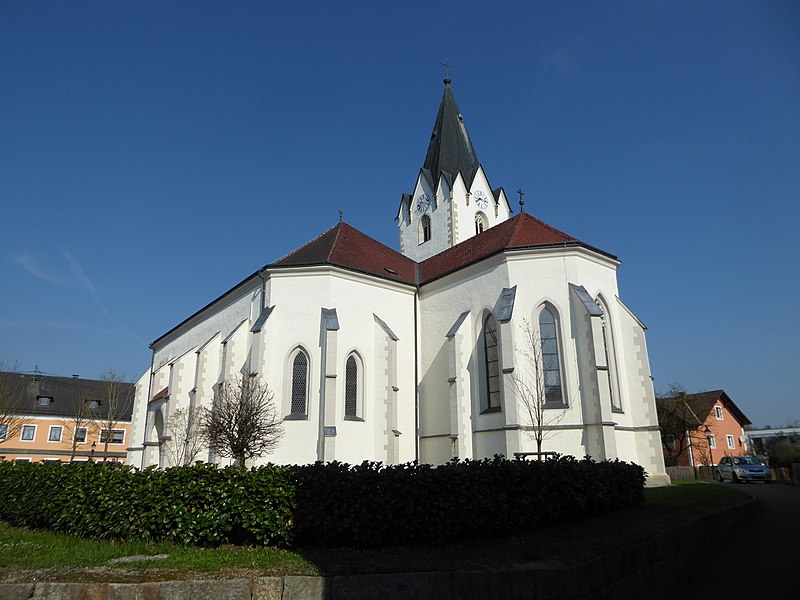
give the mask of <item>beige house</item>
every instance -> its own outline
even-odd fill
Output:
[[[134,386],[130,383],[114,382],[112,386],[108,381],[3,372],[4,388],[22,400],[16,413],[0,424],[0,459],[39,462],[63,462],[92,460],[126,462],[126,448],[130,435],[131,412]]]

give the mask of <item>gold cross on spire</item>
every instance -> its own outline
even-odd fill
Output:
[[[454,67],[447,62],[448,58],[444,58],[444,62],[440,63],[439,64],[445,67],[445,80],[444,78],[445,83],[449,83],[450,82],[449,73],[449,69],[454,68]]]

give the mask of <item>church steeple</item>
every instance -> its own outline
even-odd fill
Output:
[[[510,218],[511,210],[502,188],[492,189],[483,168],[479,162],[451,88],[451,79],[446,75],[444,81],[444,89],[425,159],[412,193],[402,195],[396,219],[400,235],[400,252],[415,261],[420,262],[488,229]]]
[[[478,160],[461,114],[451,88],[451,80],[447,76],[444,80],[445,86],[423,167],[430,172],[434,185],[438,182],[442,171],[446,172],[453,176],[460,172],[467,185],[471,184],[479,165]]]

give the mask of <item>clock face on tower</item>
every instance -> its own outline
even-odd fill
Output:
[[[426,212],[430,206],[431,202],[430,196],[426,193],[423,193],[418,196],[417,201],[417,212],[422,213]]]
[[[481,190],[476,190],[473,195],[477,206],[482,210],[485,210],[488,206],[488,199],[485,193]]]

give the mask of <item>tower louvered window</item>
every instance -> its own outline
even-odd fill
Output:
[[[301,350],[297,352],[292,364],[291,412],[294,415],[307,415],[308,386],[308,356]]]
[[[345,417],[358,418],[359,381],[358,364],[355,356],[351,355],[347,358],[345,373]]]
[[[541,348],[542,370],[543,374],[546,404],[564,404],[562,389],[560,366],[558,331],[557,323],[553,313],[549,308],[545,308],[540,312],[539,321]]]
[[[419,243],[421,244],[426,242],[431,239],[431,223],[429,215],[423,215],[420,221],[419,228]]]
[[[487,227],[487,221],[485,217],[482,213],[477,213],[475,216],[475,231],[476,235],[482,233]]]

